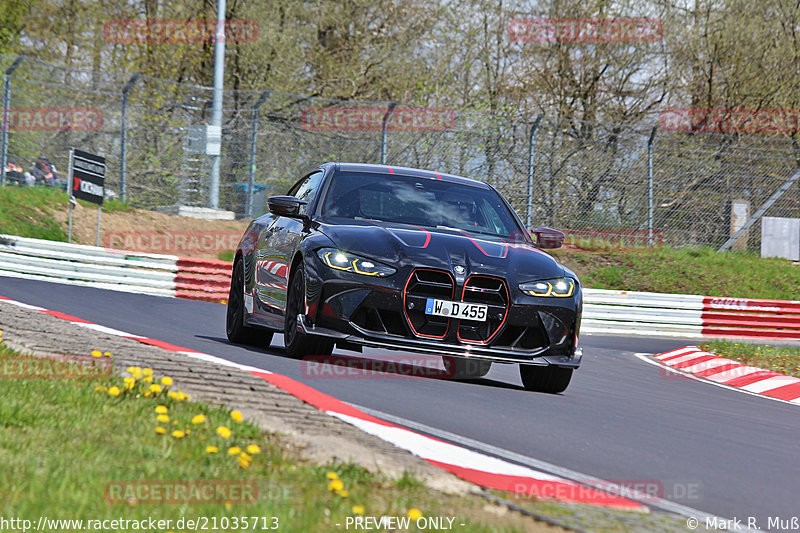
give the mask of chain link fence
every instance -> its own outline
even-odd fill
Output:
[[[792,139],[712,133],[662,131],[650,125],[637,126],[591,123],[552,117],[502,117],[443,108],[423,108],[394,103],[337,101],[276,92],[227,90],[224,97],[220,205],[242,217],[264,213],[264,196],[284,193],[296,179],[325,161],[346,161],[419,167],[476,178],[492,184],[505,195],[529,226],[547,225],[567,232],[572,242],[631,246],[700,244],[721,247],[732,235],[732,202],[748,203],[751,215],[777,192],[800,166],[800,146]],[[59,178],[66,178],[69,149],[75,147],[107,157],[106,187],[134,206],[152,209],[173,205],[208,206],[211,159],[206,153],[205,130],[211,119],[212,89],[140,76],[68,69],[26,57],[0,56],[4,80],[5,158],[28,170],[41,155],[55,164]],[[800,217],[797,184],[777,197],[765,216]],[[739,246],[758,250],[761,226],[757,221],[739,241]]]

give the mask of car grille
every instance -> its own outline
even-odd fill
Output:
[[[497,333],[504,323],[508,312],[509,296],[505,281],[499,278],[479,275],[473,275],[466,280],[463,290],[462,301],[467,302],[484,304],[488,305],[487,320],[482,322],[475,321],[459,320],[458,331],[458,337],[462,342],[487,344]]]
[[[442,271],[422,269],[417,269],[411,275],[406,285],[404,301],[404,307],[407,319],[415,334],[419,336],[437,338],[441,339],[445,337],[449,328],[449,318],[432,316],[424,314],[426,298],[433,298],[449,300],[454,299],[454,280],[449,273]]]

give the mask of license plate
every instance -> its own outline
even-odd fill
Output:
[[[486,321],[488,310],[488,305],[481,304],[458,302],[428,298],[426,304],[425,314],[474,321]]]

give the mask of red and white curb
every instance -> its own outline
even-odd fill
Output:
[[[501,490],[539,498],[635,511],[646,511],[647,507],[636,501],[593,488],[586,487],[575,482],[503,460],[415,432],[372,416],[350,405],[291,378],[254,367],[240,364],[204,353],[92,323],[77,317],[20,302],[0,296],[0,302],[38,311],[88,329],[133,340],[197,359],[250,372],[301,400],[322,410],[326,413],[410,452],[426,461],[463,479],[486,488]]]
[[[800,405],[800,379],[773,371],[747,365],[703,351],[695,346],[689,346],[654,356],[656,360],[669,367],[691,375],[706,379],[718,384],[769,397],[791,403]]]

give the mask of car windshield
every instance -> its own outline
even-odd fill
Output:
[[[341,172],[334,175],[322,209],[322,216],[356,219],[364,219],[444,229],[452,229],[523,241],[520,228],[503,200],[494,190],[462,183],[396,174],[391,175],[362,172]]]

